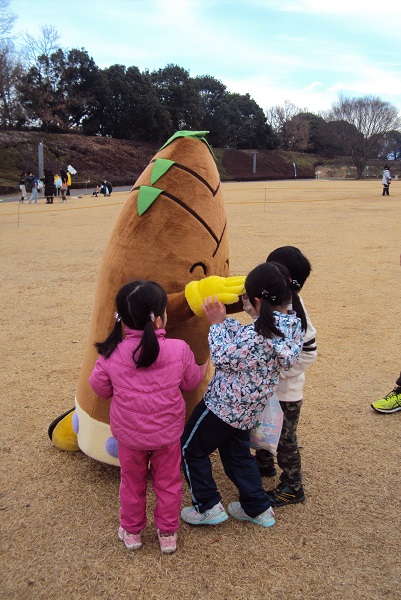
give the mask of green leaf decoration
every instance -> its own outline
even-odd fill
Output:
[[[148,186],[140,186],[138,196],[138,202],[137,207],[139,216],[143,215],[146,211],[153,203],[163,191],[163,190],[157,188],[153,188]]]
[[[162,158],[158,158],[153,165],[150,181],[152,185],[166,173],[175,163],[174,161]]]
[[[196,138],[200,140],[206,144],[214,159],[216,159],[210,146],[204,136],[210,132],[208,131],[193,131],[183,130],[177,132],[170,137],[164,145],[160,148],[159,152],[175,140],[181,137],[191,137]]]

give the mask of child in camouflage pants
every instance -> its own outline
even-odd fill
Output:
[[[317,357],[317,352],[315,338],[316,331],[311,322],[301,298],[297,296],[300,302],[304,313],[304,321],[306,330],[302,352],[298,362],[287,371],[281,371],[278,387],[276,391],[283,413],[283,426],[277,450],[277,462],[282,472],[280,476],[280,482],[275,489],[267,492],[272,506],[281,506],[305,501],[305,497],[302,484],[301,461],[297,437],[297,428],[303,400],[303,388],[305,380],[305,371]],[[299,292],[302,288],[311,271],[311,266],[309,261],[298,248],[291,246],[283,246],[270,253],[266,261],[280,263],[287,267],[292,279],[292,287]],[[261,475],[271,477],[276,475],[273,454],[266,450],[261,449],[256,451],[256,457]],[[293,310],[297,310],[294,305]]]

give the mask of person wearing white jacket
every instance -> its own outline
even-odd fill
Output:
[[[297,428],[303,400],[303,389],[305,381],[305,371],[315,360],[317,356],[317,350],[315,338],[316,331],[311,321],[300,296],[298,296],[301,305],[300,312],[304,311],[304,322],[306,329],[302,351],[299,360],[287,371],[281,371],[278,387],[276,391],[283,413],[283,426],[277,450],[277,462],[281,471],[280,482],[276,488],[267,492],[272,506],[281,506],[305,501],[305,496],[302,483],[301,460],[297,437]],[[309,261],[298,248],[291,246],[284,246],[272,251],[267,258],[265,262],[276,262],[286,266],[293,280],[292,285],[298,294],[302,288],[312,269]],[[271,477],[276,476],[276,469],[274,463],[274,455],[268,451],[262,449],[256,451],[256,457],[261,475]]]

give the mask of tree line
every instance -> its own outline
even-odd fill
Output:
[[[208,140],[213,147],[232,147],[240,149],[282,149],[328,156],[349,154],[354,162],[358,177],[362,177],[367,160],[371,158],[401,159],[401,124],[396,106],[373,96],[358,98],[339,97],[328,112],[316,114],[287,102],[264,110],[247,94],[230,93],[222,82],[209,75],[191,77],[189,71],[177,65],[170,64],[157,70],[141,72],[137,67],[118,64],[100,69],[84,48],[66,49],[59,47],[60,35],[55,27],[43,25],[37,38],[26,32],[22,46],[17,51],[12,39],[6,35],[11,29],[15,18],[8,10],[9,0],[0,0],[0,128],[10,130],[32,129],[56,133],[76,133],[150,142],[162,142],[175,131],[184,129],[209,131]]]

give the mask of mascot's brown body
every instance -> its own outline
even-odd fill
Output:
[[[87,455],[106,463],[118,465],[117,447],[109,428],[109,412],[111,399],[106,402],[95,395],[89,384],[88,379],[98,356],[93,343],[106,338],[113,325],[115,296],[121,286],[134,279],[152,279],[162,285],[168,295],[168,313],[167,336],[185,340],[193,351],[198,364],[204,363],[209,359],[208,336],[209,324],[202,316],[201,306],[203,297],[216,294],[223,303],[230,304],[236,303],[243,288],[243,277],[229,278],[229,255],[226,214],[219,175],[211,150],[203,136],[205,132],[178,132],[160,150],[136,182],[118,218],[104,254],[94,304],[93,314],[77,389],[74,414],[60,417],[50,426],[49,433],[54,444],[62,449],[73,449],[66,440],[77,434],[78,447]],[[185,395],[188,415],[202,397],[210,377],[209,369],[198,390]],[[68,431],[71,423],[74,431]]]

